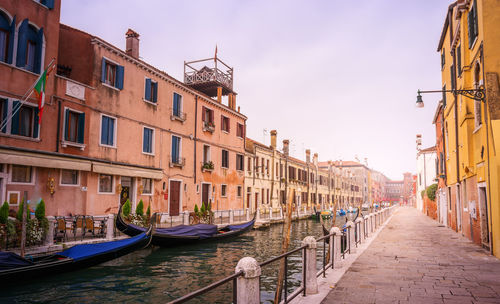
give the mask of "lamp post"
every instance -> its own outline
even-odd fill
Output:
[[[441,93],[450,92],[456,95],[457,94],[464,96],[465,96],[474,100],[485,102],[485,91],[484,87],[481,86],[480,88],[474,89],[451,90],[430,90],[424,91],[418,90],[416,105],[416,107],[421,108],[425,107],[424,106],[424,102],[423,102],[421,94],[424,93]]]

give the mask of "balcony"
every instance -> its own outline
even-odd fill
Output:
[[[202,172],[212,172],[214,169],[214,165],[212,161],[207,161],[209,162],[202,162],[201,164],[201,168]]]
[[[170,160],[170,167],[179,167],[181,168],[185,166],[185,158],[183,157],[172,157]]]
[[[186,119],[186,113],[179,111],[181,110],[176,110],[172,109],[170,118],[173,122],[175,120],[179,121],[183,123]]]
[[[215,130],[215,124],[213,122],[207,121],[203,121],[203,131],[205,131],[213,133]]]

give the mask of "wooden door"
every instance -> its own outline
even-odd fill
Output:
[[[254,210],[257,210],[258,202],[259,193],[255,193],[255,199],[254,206]]]
[[[247,193],[247,201],[246,208],[250,208],[251,202],[250,204],[251,198],[251,193]]]
[[[212,185],[208,184],[202,184],[202,205],[203,203],[207,206],[208,206],[210,195],[209,196],[210,186]],[[201,209],[201,206],[200,207]]]
[[[180,203],[180,192],[181,182],[179,181],[170,181],[170,199],[169,212],[170,216],[175,216],[179,215]]]

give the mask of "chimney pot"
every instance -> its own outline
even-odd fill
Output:
[[[287,157],[289,154],[289,140],[285,139],[284,141],[283,139],[283,152]]]
[[[274,149],[276,149],[277,137],[277,131],[275,130],[271,130],[270,135],[271,133],[271,147]]]
[[[139,59],[139,34],[131,29],[127,29],[129,30],[126,33],[126,53],[131,56],[137,59]]]
[[[310,156],[311,152],[310,149],[306,149],[305,154],[306,152],[306,163],[310,163]]]

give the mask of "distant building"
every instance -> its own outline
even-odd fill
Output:
[[[434,146],[424,149],[418,150],[417,155],[417,183],[416,208],[422,212],[427,213],[427,210],[424,210],[424,202],[422,194],[426,189],[429,186],[436,183],[436,147]]]

